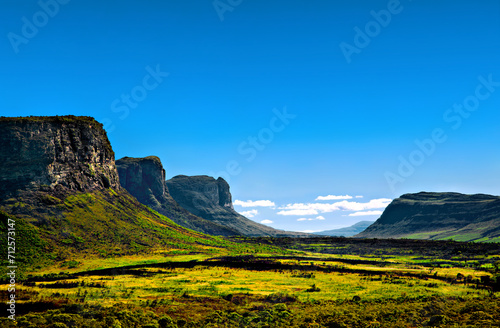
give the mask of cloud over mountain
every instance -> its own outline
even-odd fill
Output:
[[[274,207],[275,205],[275,203],[269,200],[260,200],[254,201],[250,200],[244,201],[238,200],[236,200],[232,203],[237,206],[248,207]]]
[[[255,216],[259,214],[258,210],[254,209],[252,210],[239,212],[239,214],[240,214],[248,218],[254,217]]]
[[[352,213],[347,216],[349,216],[353,217],[358,216],[363,216],[376,215],[380,215],[384,212],[377,210],[373,211],[361,211]]]
[[[299,203],[289,204],[278,208],[281,210],[276,214],[281,215],[315,215],[321,213],[327,213],[337,211],[364,211],[374,209],[382,209],[388,206],[392,199],[382,198],[379,199],[374,199],[364,203],[350,201],[344,200],[339,202],[331,203]]]

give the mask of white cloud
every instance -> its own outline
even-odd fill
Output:
[[[365,196],[360,195],[356,195],[355,198],[362,198]]]
[[[274,222],[270,220],[265,219],[267,220],[263,220],[259,223],[264,224],[271,224]]]
[[[321,231],[322,230],[304,230],[299,232],[308,233],[313,233]]]
[[[353,197],[349,195],[338,195],[340,196],[334,195],[330,195],[326,196],[319,196],[315,199],[316,201],[321,200],[339,200],[352,199]]]
[[[320,220],[324,220],[326,219],[322,216],[318,216],[315,218],[300,218],[296,220],[299,221],[309,221]]]
[[[330,203],[298,203],[290,204],[278,208],[282,210],[276,214],[280,215],[315,215],[321,213],[327,213],[337,211],[356,211],[356,212],[374,209],[382,209],[388,206],[392,199],[381,198],[379,199],[374,199],[364,203],[349,201],[345,200],[329,204]]]
[[[381,215],[382,213],[382,211],[377,211],[378,210],[374,211],[361,211],[349,214],[348,216],[360,216],[377,215]]]
[[[274,207],[275,205],[275,203],[269,200],[260,200],[254,201],[250,200],[244,201],[238,200],[236,200],[232,203],[235,205],[245,207]]]
[[[313,209],[292,209],[288,210],[283,210],[278,212],[277,214],[286,216],[293,215],[301,216],[306,215],[317,215],[318,213],[318,211]]]
[[[343,201],[335,203],[336,205],[340,207],[340,209],[350,211],[360,211],[364,210],[384,208],[387,207],[392,200],[390,199],[382,198],[380,199],[373,199],[366,203],[362,203],[354,202]]]
[[[242,215],[248,218],[254,217],[255,216],[259,214],[258,210],[254,209],[253,210],[238,212]]]

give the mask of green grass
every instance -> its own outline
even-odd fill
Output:
[[[74,260],[73,265],[63,267],[71,269],[83,269],[94,266],[97,261],[101,267],[125,265],[147,261],[163,261],[165,257],[196,254],[203,254],[210,256],[248,253],[255,254],[276,254],[285,253],[281,248],[270,245],[236,243],[221,237],[207,235],[181,227],[166,217],[141,204],[127,193],[110,189],[91,193],[73,193],[61,199],[47,193],[39,193],[35,199],[31,199],[29,204],[21,203],[14,199],[7,203],[3,209],[12,213],[19,213],[14,216],[0,211],[0,226],[3,231],[7,230],[6,224],[9,217],[16,221],[17,253],[16,263],[20,266],[21,277],[26,272],[36,270],[40,272],[57,272],[59,265],[50,266],[56,262],[63,263]],[[0,273],[6,273],[7,248],[1,247],[0,252],[2,263]],[[5,245],[8,237],[4,233],[0,237],[0,242]],[[41,200],[41,206],[36,200]]]
[[[451,283],[459,269],[463,276],[470,275],[472,280],[478,280],[486,271],[451,267],[433,269],[437,276],[450,277],[450,281],[429,278],[428,268],[404,269],[403,263],[419,266],[412,256],[399,256],[390,266],[374,267],[367,264],[343,265],[347,268],[371,271],[375,274],[365,274],[314,270],[312,265],[339,269],[341,256],[308,253],[306,258],[281,258],[273,260],[267,255],[266,260],[290,265],[289,269],[260,271],[220,266],[210,267],[202,263],[191,268],[166,268],[147,266],[159,263],[159,256],[152,258],[133,256],[106,262],[105,266],[143,263],[144,267],[126,274],[100,275],[88,274],[74,278],[61,278],[58,285],[52,281],[40,281],[30,285],[19,285],[17,293],[20,298],[19,307],[23,309],[23,304],[40,304],[57,310],[47,310],[18,317],[18,325],[28,328],[30,324],[40,328],[53,327],[58,321],[75,328],[86,327],[133,327],[359,327],[419,327],[430,326],[451,327],[500,327],[500,299],[486,289],[476,289],[476,283],[463,281]],[[203,254],[172,256],[174,261],[186,261],[207,259]],[[413,277],[402,276],[403,271],[423,273]],[[9,321],[3,319],[1,327],[13,327]],[[348,256],[373,260],[373,256]]]
[[[500,250],[495,244],[461,243],[449,241],[377,240],[357,240],[342,238],[296,239],[290,238],[227,238],[209,236],[180,227],[167,218],[147,208],[125,193],[113,190],[88,193],[75,193],[59,200],[55,195],[39,194],[44,206],[42,211],[32,199],[22,203],[14,199],[6,203],[5,210],[17,213],[15,218],[0,210],[0,226],[5,232],[9,218],[16,220],[17,255],[19,279],[16,288],[18,315],[17,327],[59,328],[150,327],[373,327],[500,327],[500,307],[498,293],[489,288],[497,285]],[[1,318],[0,327],[12,327],[12,322]],[[6,249],[1,247],[2,255],[6,259]],[[95,273],[91,270],[114,269]],[[4,233],[0,242],[6,244]]]

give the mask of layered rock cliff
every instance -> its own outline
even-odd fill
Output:
[[[443,193],[421,192],[414,194],[405,194],[391,202],[377,221],[355,237],[372,238],[402,238],[429,239],[446,239],[450,238],[460,241],[500,241],[500,197],[482,194],[468,195],[457,193]]]
[[[5,199],[16,195],[20,192],[61,188],[78,191],[88,191],[104,188],[120,189],[119,180],[115,165],[114,153],[102,125],[90,117],[61,116],[56,117],[0,118],[0,185],[0,199]]]
[[[6,228],[10,218],[15,220],[15,237],[19,247],[16,253],[16,263],[19,267],[42,266],[55,260],[74,259],[76,255],[108,257],[160,250],[164,252],[175,250],[205,251],[214,245],[221,245],[219,240],[180,226],[141,203],[120,186],[118,173],[115,164],[114,153],[102,125],[89,117],[62,116],[64,117],[51,117],[0,118],[0,226]],[[0,240],[5,246],[7,234],[0,234]],[[161,193],[161,190],[154,190],[150,193]],[[4,254],[6,259],[6,248],[2,248]]]
[[[180,206],[171,196],[167,187],[165,177],[165,171],[159,157],[153,156],[144,158],[136,158],[126,157],[116,161],[116,163],[122,187],[135,197],[142,203],[150,207],[160,213],[165,215],[178,224],[193,230],[213,235],[233,236],[240,233],[235,230],[201,218],[189,212]],[[225,199],[231,207],[230,193],[229,199]]]
[[[181,206],[190,212],[202,218],[237,231],[242,235],[251,236],[306,236],[307,234],[295,232],[291,232],[279,230],[254,222],[241,215],[233,209],[232,202],[232,198],[228,183],[222,178],[215,179],[208,176],[189,176],[179,175],[167,181],[167,186],[173,199]]]

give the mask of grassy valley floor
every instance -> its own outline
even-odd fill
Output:
[[[186,254],[164,252],[123,257],[79,260],[72,263],[62,262],[37,272],[27,273],[26,279],[16,285],[16,323],[5,317],[0,320],[1,327],[221,327],[500,327],[500,306],[498,277],[500,261],[500,245],[425,241],[425,247],[414,247],[415,241],[371,240],[358,240],[341,238],[295,239],[261,238],[255,239],[237,238],[227,242],[233,246],[231,251],[222,248],[218,256],[214,256],[214,252]],[[1,287],[3,300],[7,295],[7,284]]]

